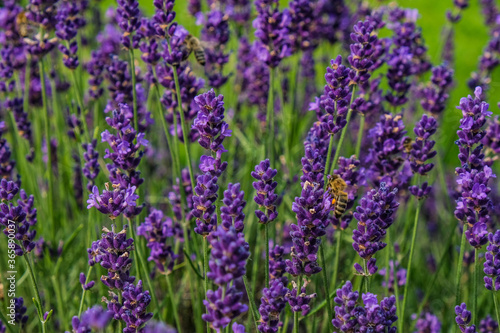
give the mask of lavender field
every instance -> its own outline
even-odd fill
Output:
[[[499,333],[500,247],[500,71],[500,2],[492,0],[401,1],[319,0],[0,0],[0,223],[4,234],[0,238],[0,333],[62,332],[83,333],[231,333],[376,333],[412,332]]]

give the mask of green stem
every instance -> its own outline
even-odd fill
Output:
[[[52,157],[50,139],[50,117],[49,113],[47,95],[45,77],[45,68],[43,58],[39,62],[40,79],[42,92],[43,110],[44,110],[45,120],[44,124],[45,128],[45,134],[47,154],[47,160],[48,186],[48,191],[47,189],[48,198],[49,218],[52,223],[53,235],[55,239],[55,235],[56,229],[54,225],[54,219],[53,212],[54,214],[53,203],[53,193],[54,189],[53,182]],[[43,37],[43,28],[41,34]]]
[[[495,307],[495,311],[498,324],[499,322],[500,324],[500,314],[498,304],[497,296],[495,291],[493,291],[492,294],[494,302]]]
[[[368,273],[367,263],[366,259],[363,259],[363,266],[365,277],[365,293],[368,293],[370,289],[369,283],[370,283],[369,277],[370,277]]]
[[[266,288],[269,288],[269,230],[267,222],[265,225],[264,223],[265,237],[266,256],[265,273],[265,282]]]
[[[474,252],[474,259],[475,257],[474,266],[473,287],[473,303],[472,307],[473,319],[473,324],[477,326],[478,324],[477,300],[478,298],[478,283],[480,271],[479,262],[479,249],[475,247]]]
[[[387,298],[388,296],[389,298],[390,294],[389,288],[390,289],[389,283],[390,277],[390,258],[392,247],[390,233],[390,228],[388,228],[386,236],[387,242],[387,244],[386,249],[387,247],[386,256],[386,284]],[[398,287],[396,281],[394,285],[396,291]],[[394,277],[396,278],[396,273],[394,273]]]
[[[299,333],[299,312],[294,312],[294,333]],[[300,294],[301,290],[301,278],[303,278],[299,275],[298,279],[297,288],[297,296]]]
[[[139,131],[138,124],[138,110],[137,101],[136,84],[135,65],[135,61],[133,49],[129,49],[130,65],[130,73],[132,81],[133,102],[134,120],[134,128],[138,134]]]
[[[358,159],[360,159],[360,153],[362,140],[364,131],[365,119],[365,115],[360,113],[360,124],[357,139],[355,154]]]
[[[32,286],[34,290],[36,302],[37,303],[36,305],[38,312],[39,319],[42,325],[42,333],[45,333],[45,321],[43,318],[44,314],[42,301],[41,300],[39,291],[34,272],[27,253],[26,253],[22,256],[25,260],[28,270],[32,284]]]
[[[325,171],[329,170],[329,167],[331,159],[333,145],[334,137],[333,135],[330,135],[329,145],[328,146],[327,157],[325,165],[325,169],[324,178],[325,188],[327,185],[327,179],[328,173]]]
[[[336,232],[338,234],[337,239],[336,250],[334,262],[333,280],[334,286],[334,290],[336,287],[336,282],[337,284],[339,266],[340,256],[340,252],[342,240],[343,231],[341,229],[337,229]]]
[[[85,115],[84,107],[81,96],[79,87],[78,86],[77,81],[76,74],[74,70],[71,70],[72,76],[73,86],[74,88],[78,106],[80,109],[80,113],[78,116],[83,126],[83,130],[84,134],[83,135],[84,139],[86,142],[90,142],[90,139],[91,135],[88,129],[87,123]]]
[[[407,278],[404,291],[403,302],[401,315],[400,332],[404,331],[404,324],[405,314],[408,297],[408,292],[411,281],[412,264],[415,247],[417,231],[418,229],[418,223],[420,211],[422,203],[420,199],[417,204],[413,229],[409,258],[407,269]]]
[[[79,309],[78,315],[79,319],[82,312],[85,298],[86,292],[87,290],[82,287],[82,294]],[[90,277],[92,270],[93,266],[89,266],[87,273],[86,278],[85,284],[89,283]]]
[[[205,294],[206,296],[209,287],[208,286],[209,283],[207,275],[208,271],[208,241],[207,236],[204,236],[203,241],[203,246],[204,266],[204,284]],[[207,333],[210,332],[210,326],[208,322],[206,323]],[[208,315],[208,310],[207,308],[206,312]]]
[[[178,312],[177,310],[178,308],[175,301],[174,294],[169,276],[170,275],[165,275],[165,279],[166,279],[169,296],[169,297],[171,301],[172,309],[177,330],[178,333],[181,333],[182,331],[181,323],[180,322]]]
[[[243,278],[249,301],[250,309],[253,319],[255,327],[256,332],[257,330],[257,321],[258,323],[257,308],[255,302],[254,295],[246,275],[244,275]]]
[[[270,70],[268,99],[267,104],[267,114],[266,118],[268,125],[268,135],[267,140],[268,138],[267,147],[268,149],[267,156],[272,163],[274,163],[274,135],[275,131],[274,126],[274,86],[275,68],[271,68]]]
[[[324,246],[322,241],[320,244],[320,258],[322,265],[322,274],[323,282],[325,290],[327,305],[327,309],[328,317],[331,321],[333,318],[333,313],[331,304],[329,286],[326,269],[327,266],[326,263],[324,251]]]
[[[460,291],[461,293],[460,282],[462,273],[463,265],[463,259],[465,250],[466,234],[467,227],[467,223],[465,223],[463,227],[463,228],[460,247],[460,252],[459,257],[457,261],[457,268],[456,275],[455,279],[456,291],[455,305],[459,305],[460,301]],[[457,332],[458,328],[457,324],[456,326],[455,324],[455,332]]]
[[[330,168],[330,172],[328,173],[332,174],[335,167],[340,157],[340,153],[345,136],[347,132],[349,123],[352,115],[352,110],[351,106],[354,100],[355,93],[356,89],[356,85],[354,85],[352,90],[351,93],[351,100],[349,105],[349,109],[346,118],[346,124],[342,130],[340,139],[339,140],[334,157],[333,162]]]
[[[178,105],[178,110],[180,115],[181,123],[181,127],[183,135],[184,144],[190,178],[193,191],[194,191],[195,185],[193,172],[189,149],[189,141],[188,130],[186,122],[184,113],[182,107],[182,101],[181,97],[179,79],[178,80],[177,66],[173,66],[174,79],[176,88],[177,99]],[[177,133],[177,128],[175,128],[175,132]],[[176,119],[175,114],[173,119]]]

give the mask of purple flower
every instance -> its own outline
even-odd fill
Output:
[[[441,331],[441,323],[438,318],[438,317],[429,312],[425,312],[420,315],[418,319],[416,318],[416,314],[412,315],[412,319],[414,320],[417,319],[416,323],[415,325],[415,329],[414,333],[440,333]]]
[[[423,109],[435,115],[440,114],[444,111],[449,96],[448,91],[453,82],[453,70],[444,65],[440,65],[432,68],[431,82],[427,86],[420,88],[417,95],[421,98],[420,103]]]
[[[86,291],[91,289],[95,284],[95,282],[93,281],[89,281],[87,284],[87,279],[84,273],[82,272],[81,271],[79,279],[80,283],[81,284],[83,289],[86,290]]]
[[[13,305],[14,314],[14,318],[10,317],[17,324],[23,328],[26,324],[28,320],[28,316],[26,314],[27,308],[23,305],[24,303],[23,297],[18,297],[20,298],[14,298],[12,299],[10,304]]]
[[[143,223],[137,227],[137,234],[144,237],[147,241],[147,245],[150,250],[150,255],[147,260],[156,262],[156,267],[164,274],[166,270],[171,271],[178,256],[174,252],[172,245],[167,242],[175,236],[174,223],[170,217],[165,217],[161,210],[152,209],[150,213]]]
[[[119,26],[123,32],[122,39],[122,43],[125,48],[137,48],[136,46],[132,46],[131,36],[140,26],[140,15],[139,2],[135,0],[117,0],[118,6],[116,11],[117,15],[116,18]]]
[[[234,286],[229,287],[219,287],[216,291],[208,290],[207,295],[207,300],[202,301],[209,312],[202,315],[202,319],[207,322],[210,323],[212,328],[218,331],[222,328],[227,327],[232,320],[241,314],[248,311],[248,306],[241,303],[243,297],[243,293],[238,291]]]
[[[291,55],[291,49],[289,37],[289,31],[288,27],[291,19],[289,11],[286,9],[282,12],[278,9],[279,3],[277,0],[257,0],[255,4],[257,11],[257,16],[253,23],[255,29],[255,35],[261,42],[257,53],[260,60],[266,63],[270,68],[274,68],[278,66],[281,60]]]
[[[406,96],[411,84],[407,82],[412,73],[412,55],[408,47],[401,47],[394,49],[388,61],[389,68],[387,74],[388,82],[390,89],[384,98],[394,107],[397,107],[405,104],[409,100]]]
[[[269,159],[266,159],[255,166],[255,171],[252,171],[251,176],[258,181],[252,183],[257,193],[253,200],[265,211],[256,210],[255,213],[260,223],[267,224],[275,220],[278,215],[276,203],[278,197],[274,192],[278,184],[278,183],[272,179],[277,175],[277,170],[271,168]]]
[[[153,313],[147,312],[147,308],[151,301],[151,297],[148,290],[144,291],[143,292],[142,281],[139,280],[136,287],[133,283],[126,283],[122,293],[123,305],[121,311],[121,319],[126,323],[127,327],[122,331],[125,333],[135,333],[148,321],[153,317]]]
[[[173,328],[161,322],[157,322],[151,321],[143,328],[143,333],[177,333],[177,331]]]
[[[353,70],[351,73],[350,79],[353,83],[362,85],[369,80],[371,74],[370,70],[374,63],[372,57],[376,51],[375,46],[378,42],[378,38],[376,32],[376,27],[373,21],[369,19],[364,22],[360,21],[353,26],[353,33],[349,34],[354,43],[350,45],[351,54],[349,55],[348,60]]]
[[[487,247],[487,252],[485,253],[484,272],[486,276],[484,277],[485,287],[489,290],[497,291],[500,290],[500,278],[499,280],[500,272],[500,230],[498,230],[494,233],[490,233],[488,236],[489,243]]]
[[[386,229],[392,225],[393,221],[393,217],[399,205],[396,199],[397,188],[390,190],[385,183],[381,183],[379,190],[372,189],[362,198],[354,214],[354,218],[358,220],[357,229],[353,229],[353,247],[362,259],[366,260],[370,260],[375,253],[383,249],[387,244],[383,243],[382,240],[386,233]],[[368,275],[372,274],[378,270],[373,259],[369,271],[362,274]]]
[[[7,179],[14,179],[14,169],[16,162],[13,160],[11,160],[11,152],[10,147],[6,139],[2,137],[3,133],[2,129],[6,126],[4,122],[0,122],[0,177]]]
[[[207,277],[214,281],[214,283],[220,286],[224,286],[230,282],[242,277],[245,273],[246,261],[250,255],[248,243],[245,240],[243,234],[238,232],[232,227],[227,231],[220,227],[219,229],[211,235],[210,242],[212,247],[211,254],[211,258],[209,262],[210,271],[207,273]]]
[[[78,54],[78,44],[76,38],[78,30],[87,24],[81,12],[86,9],[86,6],[81,6],[79,3],[67,1],[62,1],[58,8],[56,17],[57,21],[56,30],[56,36],[61,40],[65,41],[65,44],[59,44],[59,49],[63,56],[63,64],[68,68],[72,70],[76,69],[79,65]]]
[[[401,268],[399,262],[396,262],[396,268],[399,268],[395,273],[394,261],[391,260],[389,263],[389,279],[387,282],[385,278],[387,275],[387,268],[381,269],[378,273],[384,277],[384,279],[382,283],[382,287],[387,288],[390,293],[394,293],[395,287],[396,287],[395,283],[397,278],[397,288],[407,285],[406,284],[407,269]]]
[[[109,325],[110,321],[113,317],[112,311],[105,310],[100,306],[97,305],[91,308],[90,308],[83,312],[80,319],[76,316],[73,317],[72,321],[73,333],[90,333],[97,330],[104,330]]]
[[[317,46],[321,36],[319,31],[320,27],[320,17],[321,13],[316,9],[320,4],[320,2],[314,2],[306,0],[294,0],[289,3],[289,13],[290,17],[289,32],[290,44],[294,51],[313,51]]]
[[[193,208],[192,213],[196,220],[196,226],[194,229],[195,232],[203,236],[207,236],[216,229],[217,221],[215,202],[218,197],[217,193],[219,188],[217,184],[217,177],[213,176],[209,173],[206,173],[197,177],[197,183],[194,190],[194,194],[192,198],[193,202]]]
[[[104,185],[106,189],[100,194],[97,186],[94,186],[89,196],[87,209],[94,207],[100,212],[107,215],[113,220],[126,210],[129,206],[136,207],[136,200],[140,197],[134,193],[137,187],[129,185],[126,189],[122,188],[117,184],[112,184],[114,190],[110,191],[109,182]]]
[[[280,325],[280,321],[279,318],[286,305],[286,296],[289,291],[280,279],[273,279],[270,283],[270,288],[263,288],[263,296],[261,299],[261,303],[259,307],[260,321],[258,328],[259,332],[268,333],[276,333]]]
[[[480,333],[493,333],[498,331],[498,327],[499,327],[498,323],[489,315],[488,316],[480,321],[479,330]]]
[[[111,231],[103,227],[103,233],[100,240],[93,242],[92,247],[88,249],[90,264],[100,263],[101,266],[109,272],[101,277],[101,280],[108,288],[113,289],[123,290],[126,283],[133,283],[136,277],[130,276],[130,271],[132,264],[132,260],[129,252],[133,250],[133,238],[126,238],[126,228],[116,234],[114,224]]]
[[[316,293],[311,294],[307,296],[306,289],[308,284],[307,280],[300,288],[300,294],[298,291],[298,287],[294,280],[292,282],[293,287],[286,295],[286,299],[290,306],[293,312],[301,312],[302,316],[304,316],[308,314],[310,310],[310,303],[312,299],[316,298]]]
[[[11,201],[16,195],[19,191],[19,187],[18,186],[15,182],[2,178],[0,181],[0,200],[3,201]]]
[[[244,199],[244,192],[240,190],[240,184],[238,183],[235,184],[229,183],[228,188],[224,193],[224,197],[223,201],[224,205],[221,209],[221,214],[222,226],[225,230],[229,230],[231,227],[235,227],[236,232],[242,232],[244,228],[243,222],[245,217],[243,210],[247,202]]]
[[[495,117],[487,122],[487,127],[485,135],[481,141],[484,146],[486,153],[490,153],[493,157],[485,157],[485,163],[490,167],[493,161],[497,159],[496,155],[500,155],[500,123],[499,116],[495,116]]]
[[[471,312],[467,310],[466,304],[462,303],[461,305],[457,305],[455,308],[455,313],[456,315],[455,320],[459,327],[462,333],[476,333],[476,329],[475,325],[473,325],[469,326],[470,323],[472,318]]]
[[[99,154],[96,149],[97,144],[97,140],[93,139],[90,143],[83,143],[82,146],[85,151],[83,156],[85,161],[83,168],[83,175],[88,179],[87,188],[90,192],[94,186],[94,182],[98,175],[100,171],[100,167],[98,161]]]
[[[236,322],[235,321],[232,325],[232,329],[233,333],[245,333],[245,326],[243,325],[241,325]]]

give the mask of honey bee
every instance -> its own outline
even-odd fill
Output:
[[[183,46],[184,47],[186,51],[183,60],[187,59],[191,53],[194,53],[196,60],[200,65],[204,66],[206,63],[205,52],[203,47],[199,39],[190,34],[184,39]]]
[[[334,213],[336,218],[340,218],[344,213],[347,207],[348,197],[347,193],[344,191],[347,186],[346,182],[338,175],[336,174],[328,176],[328,182],[327,186],[328,190],[332,197],[332,204],[335,204],[335,209]]]
[[[410,153],[412,147],[413,141],[410,137],[406,137],[403,142],[403,145],[405,153]]]
[[[15,23],[16,27],[20,36],[22,37],[26,37],[29,35],[30,29],[29,22],[24,11],[22,11],[16,16]]]

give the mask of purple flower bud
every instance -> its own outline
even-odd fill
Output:
[[[258,181],[252,183],[257,193],[253,200],[261,207],[264,208],[264,211],[256,210],[255,213],[260,223],[267,224],[275,220],[278,215],[276,203],[278,197],[274,192],[278,184],[278,183],[272,179],[277,175],[277,170],[271,168],[269,159],[266,159],[255,166],[255,171],[251,172],[252,177]]]

